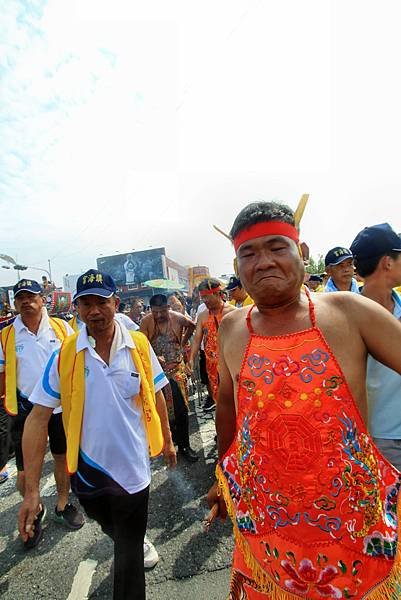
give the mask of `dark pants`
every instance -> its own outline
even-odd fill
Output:
[[[27,402],[28,408],[23,413],[19,406],[18,409],[18,415],[10,417],[11,427],[11,439],[14,445],[17,470],[20,471],[24,471],[22,444],[23,433],[25,422],[33,407],[33,404]],[[56,414],[52,414],[49,420],[48,428],[49,444],[52,455],[62,455],[66,454],[66,441],[64,429],[62,421],[62,413],[58,413]]]
[[[188,409],[179,386],[173,379],[169,379],[173,398],[174,420],[170,420],[170,427],[172,434],[173,442],[181,449],[189,447],[189,428]]]
[[[4,404],[2,399],[0,399],[0,470],[4,468],[7,463],[9,454],[10,434],[10,418],[5,409]]]
[[[200,379],[202,384],[207,386],[209,384],[209,380],[206,367],[206,356],[204,350],[200,349],[199,358]]]
[[[102,529],[114,542],[114,585],[113,600],[146,600],[145,588],[144,559],[143,543],[147,525],[149,486],[146,489],[135,494],[121,496],[103,495],[92,499],[80,498],[80,502],[88,516],[98,522]]]

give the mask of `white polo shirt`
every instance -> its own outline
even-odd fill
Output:
[[[150,466],[148,446],[143,419],[142,405],[137,396],[140,388],[140,378],[130,351],[134,343],[127,329],[116,321],[115,334],[108,366],[91,345],[92,338],[88,338],[86,327],[81,330],[77,339],[77,352],[85,350],[85,401],[77,476],[84,489],[84,495],[98,495],[106,493],[118,494],[121,489],[126,493],[133,494],[146,488],[150,482]],[[42,379],[38,383],[29,399],[32,403],[54,408],[60,406],[60,386],[58,368],[58,350],[50,358]],[[154,384],[156,392],[169,383],[150,345],[149,345],[151,358]]]
[[[41,378],[44,369],[50,356],[56,350],[60,347],[61,343],[51,325],[46,309],[42,308],[42,317],[38,331],[36,335],[29,330],[24,324],[20,315],[17,316],[13,324],[15,331],[16,352],[17,362],[17,390],[22,397],[28,399],[32,392],[36,384]],[[3,349],[0,342],[0,373],[5,372],[5,363]],[[66,321],[62,322],[68,336],[74,333],[72,329]],[[61,408],[58,408],[54,413],[61,412]]]
[[[123,325],[129,330],[139,330],[139,326],[127,315],[123,313],[116,313],[115,316],[115,320],[122,324]]]

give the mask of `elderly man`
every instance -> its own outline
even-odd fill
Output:
[[[53,353],[39,382],[30,397],[34,407],[26,423],[23,441],[24,456],[26,464],[26,492],[19,516],[19,530],[24,542],[34,533],[34,519],[40,509],[39,488],[40,475],[46,443],[48,421],[54,409],[61,405],[67,440],[67,469],[72,475],[72,486],[88,516],[96,520],[114,542],[114,600],[145,599],[144,554],[144,537],[146,529],[150,476],[149,451],[153,457],[163,452],[171,467],[176,463],[175,449],[172,444],[164,398],[161,390],[168,382],[146,338],[140,332],[129,331],[114,318],[118,302],[115,283],[109,275],[91,269],[78,278],[75,297],[80,317],[86,326],[66,341],[59,352]]]
[[[15,305],[18,315],[12,324],[2,329],[0,351],[0,397],[5,393],[4,406],[11,418],[11,438],[14,445],[17,470],[17,489],[24,498],[26,490],[24,458],[22,448],[22,438],[27,419],[33,407],[29,398],[35,386],[40,378],[50,356],[73,331],[66,322],[56,318],[49,318],[44,303],[43,291],[38,282],[28,279],[22,279],[13,288]],[[61,409],[57,406],[55,411],[50,411],[46,434],[49,438],[50,448],[54,461],[54,473],[58,497],[54,515],[55,520],[71,529],[80,529],[84,523],[83,516],[69,500],[70,480],[65,468],[66,441],[62,421]],[[33,548],[39,543],[42,535],[42,523],[46,514],[46,506],[40,501],[40,509],[36,523],[35,534],[30,538],[25,540],[24,546],[26,550]]]
[[[231,231],[241,279],[255,302],[254,307],[237,310],[226,316],[220,325],[220,391],[216,414],[219,453],[218,482],[209,492],[209,504],[217,504],[222,517],[227,509],[233,521],[236,540],[230,598],[266,599],[289,598],[398,598],[401,581],[399,565],[397,502],[401,475],[378,451],[366,428],[367,407],[365,379],[368,352],[401,374],[401,325],[381,306],[354,293],[311,294],[301,286],[305,274],[293,212],[283,204],[259,202],[248,206],[238,214]]]
[[[173,441],[177,444],[179,454],[189,462],[196,462],[199,457],[190,445],[189,434],[187,377],[184,361],[183,351],[196,326],[191,319],[180,313],[171,310],[167,298],[164,294],[156,294],[150,300],[151,313],[142,318],[140,329],[149,340],[169,380],[169,385],[165,391],[168,406],[171,407],[170,424],[173,436]]]
[[[326,292],[351,291],[352,292],[359,293],[359,288],[356,279],[353,277],[354,273],[353,255],[349,249],[342,247],[334,247],[325,255],[325,266],[328,277],[324,290]]]

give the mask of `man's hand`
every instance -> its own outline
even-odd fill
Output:
[[[209,490],[207,496],[207,500],[208,506],[212,509],[215,504],[218,504],[219,509],[218,512],[218,516],[223,520],[225,520],[227,516],[227,510],[225,502],[223,498],[219,493],[217,480]]]
[[[21,538],[25,542],[34,535],[34,525],[33,525],[36,515],[41,511],[39,491],[31,494],[26,494],[21,505],[18,516],[18,527]]]
[[[169,468],[173,468],[176,466],[177,462],[177,457],[175,447],[172,441],[170,439],[170,441],[164,444],[163,452],[164,458],[166,463]]]
[[[185,369],[188,375],[191,376],[192,376],[194,367],[194,360],[190,358],[189,358],[185,366]]]

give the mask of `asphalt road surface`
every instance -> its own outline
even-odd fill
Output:
[[[216,459],[215,435],[213,414],[204,414],[197,399],[191,399],[191,445],[201,455],[198,463],[190,464],[179,458],[176,470],[168,471],[159,457],[152,464],[153,478],[150,498],[148,536],[157,548],[160,558],[158,564],[146,573],[148,600],[222,600],[227,599],[233,543],[230,523],[215,522],[208,533],[203,533],[202,520],[208,512],[205,495],[214,478],[214,466]],[[28,552],[24,551],[17,532],[17,515],[20,499],[15,487],[16,471],[14,462],[10,461],[11,478],[0,489],[0,599],[5,600],[108,600],[112,598],[112,578],[110,572],[112,560],[112,544],[94,521],[88,521],[80,531],[72,532],[52,521],[56,497],[51,454],[47,454],[40,487],[48,510],[43,537],[38,547]]]

